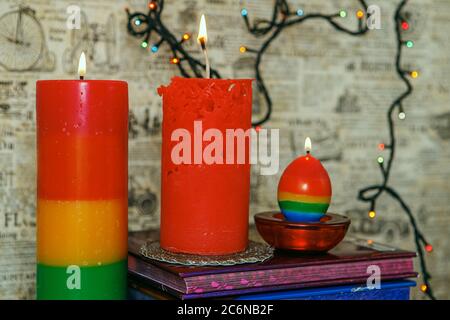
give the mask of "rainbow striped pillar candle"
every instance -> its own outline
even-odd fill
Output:
[[[84,80],[50,80],[37,82],[36,98],[37,118],[37,299],[126,299],[127,259],[127,191],[128,99],[127,83],[122,81]]]
[[[286,220],[294,222],[316,222],[320,220],[326,212],[329,206],[332,194],[331,183],[328,173],[319,160],[310,155],[311,142],[308,137],[305,142],[306,155],[299,157],[290,163],[281,176],[278,187],[278,202],[281,210]]]

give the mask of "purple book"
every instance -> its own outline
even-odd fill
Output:
[[[356,239],[344,241],[328,253],[319,255],[307,255],[294,252],[276,251],[274,257],[261,263],[219,267],[191,267],[158,262],[147,259],[139,254],[139,249],[145,240],[157,239],[158,235],[154,232],[140,232],[130,233],[129,240],[129,248],[130,254],[128,262],[129,275],[134,283],[147,284],[185,299],[233,295],[255,292],[282,290],[297,288],[325,286],[354,283],[364,283],[370,274],[366,269],[372,265],[376,265],[380,268],[382,280],[395,279],[402,279],[416,276],[413,266],[413,258],[417,255],[413,252],[405,251],[374,243],[369,246],[366,241]]]

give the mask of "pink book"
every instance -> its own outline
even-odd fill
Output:
[[[364,282],[372,274],[368,272],[368,266],[375,265],[379,267],[382,279],[402,279],[416,276],[413,264],[414,252],[405,251],[374,243],[368,245],[366,241],[355,239],[343,241],[337,247],[325,254],[306,255],[296,252],[276,251],[274,257],[261,263],[219,267],[193,267],[170,264],[149,260],[139,254],[139,249],[145,240],[157,239],[158,234],[154,232],[140,232],[130,233],[129,240],[129,249],[130,253],[128,269],[133,280],[163,289],[179,296],[188,295],[201,297],[230,295],[271,290],[282,290],[294,288],[322,286]]]

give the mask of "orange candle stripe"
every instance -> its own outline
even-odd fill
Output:
[[[100,135],[87,135],[73,134],[68,136],[62,135],[46,135],[44,139],[39,140],[38,162],[42,164],[38,170],[38,197],[53,200],[92,200],[111,199],[120,197],[127,193],[127,158],[122,155],[127,155],[127,136],[123,134],[114,134],[104,133]]]
[[[74,264],[82,266],[90,266],[114,262],[126,258],[127,254],[127,203],[126,199],[98,201],[53,201],[39,199],[37,207],[37,240],[39,244],[37,251],[37,258],[39,263],[56,266],[62,266]]]

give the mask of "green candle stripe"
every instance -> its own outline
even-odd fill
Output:
[[[292,201],[279,201],[279,205],[282,210],[284,210],[294,212],[322,213],[326,211],[328,209],[329,205],[328,203],[308,203]]]
[[[127,287],[127,258],[118,262],[97,266],[51,266],[39,263],[37,265],[37,299],[44,300],[113,300],[126,299]]]

